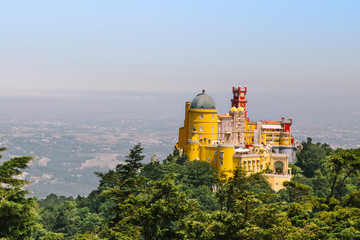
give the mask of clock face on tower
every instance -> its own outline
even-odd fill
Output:
[[[244,93],[242,93],[241,92],[240,97],[244,97]]]

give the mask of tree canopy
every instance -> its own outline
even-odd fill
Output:
[[[299,162],[292,166],[293,176],[291,180],[284,183],[284,189],[274,192],[270,187],[265,177],[260,173],[248,175],[240,168],[236,169],[231,177],[225,177],[224,173],[218,172],[206,162],[198,161],[188,161],[186,155],[180,155],[176,148],[164,161],[153,161],[147,165],[143,163],[143,149],[140,143],[134,146],[124,160],[124,164],[118,164],[116,168],[103,173],[95,173],[99,178],[99,187],[87,196],[67,197],[50,194],[46,199],[38,200],[39,209],[34,198],[26,197],[27,192],[21,188],[28,182],[18,177],[31,161],[31,157],[20,157],[5,161],[0,166],[0,192],[2,198],[0,204],[0,239],[166,239],[326,239],[360,239],[360,181],[359,177],[360,163],[360,149],[332,149],[326,144],[315,143],[308,139],[299,155]]]
[[[28,239],[32,237],[35,232],[41,230],[40,225],[36,222],[39,218],[36,211],[37,205],[34,198],[25,196],[30,192],[22,189],[28,181],[20,178],[21,170],[27,168],[29,163],[32,159],[32,157],[16,157],[2,163],[0,166],[0,238],[11,239]],[[5,148],[1,148],[0,152],[5,151]]]

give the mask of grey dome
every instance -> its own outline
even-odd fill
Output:
[[[191,104],[190,108],[197,109],[216,109],[216,106],[214,100],[209,96],[205,94],[205,90],[203,90],[202,93],[198,94],[193,100]]]

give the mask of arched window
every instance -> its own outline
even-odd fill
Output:
[[[276,161],[274,165],[275,169],[275,172],[278,173],[283,173],[283,169],[284,165],[283,162],[279,161],[277,161],[277,163]]]

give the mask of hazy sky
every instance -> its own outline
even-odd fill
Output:
[[[260,93],[271,90],[275,93],[296,93],[313,94],[317,92],[328,94],[336,93],[357,95],[360,87],[360,1],[303,0],[299,1],[280,0],[248,1],[173,0],[153,1],[86,0],[37,1],[33,0],[19,1],[13,0],[0,2],[0,93],[11,92],[19,93],[29,90],[46,91],[63,90],[84,91],[92,90],[183,92],[188,91],[199,91],[203,88],[213,92],[229,92],[233,84],[245,84],[254,92]]]

